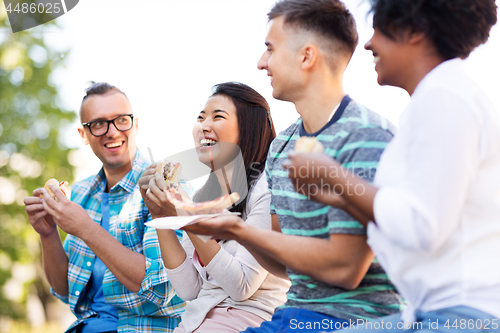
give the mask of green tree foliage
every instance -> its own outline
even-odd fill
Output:
[[[70,149],[61,144],[60,130],[72,122],[76,115],[59,107],[57,88],[50,79],[51,72],[63,65],[63,56],[46,46],[40,28],[34,32],[27,31],[11,33],[4,5],[0,3],[0,320],[7,317],[15,320],[27,318],[26,306],[29,295],[37,295],[45,307],[55,299],[50,294],[41,266],[41,256],[38,234],[30,227],[22,200],[36,188],[42,187],[48,178],[72,181],[73,167],[67,162]],[[51,22],[43,26],[56,28],[55,23]]]

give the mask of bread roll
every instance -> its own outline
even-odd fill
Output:
[[[324,146],[314,137],[310,137],[304,136],[302,137],[301,137],[297,140],[295,145],[294,150],[300,153],[322,153],[324,150]]]
[[[50,188],[49,184],[53,184],[57,186],[58,186],[65,196],[68,194],[66,194],[67,190],[66,185],[68,185],[68,182],[64,181],[60,182],[53,178],[51,178],[45,183],[44,187],[52,198],[56,201],[58,202],[58,199]],[[43,198],[43,194],[42,195],[41,193],[40,198]]]

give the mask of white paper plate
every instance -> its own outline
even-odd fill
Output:
[[[173,216],[167,217],[157,218],[145,223],[147,226],[152,227],[158,229],[164,229],[177,230],[187,225],[195,223],[208,218],[224,215],[240,215],[240,213],[224,212],[223,213],[213,214],[196,215],[188,216]]]

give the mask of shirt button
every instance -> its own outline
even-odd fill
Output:
[[[77,291],[76,290],[75,295],[79,296],[80,295],[80,291]]]
[[[91,262],[89,262],[91,261],[87,262],[87,266],[90,267],[91,266]]]

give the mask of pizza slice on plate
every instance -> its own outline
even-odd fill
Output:
[[[165,192],[169,200],[176,208],[181,209],[187,212],[191,215],[216,214],[222,213],[224,209],[228,208],[235,204],[240,198],[239,194],[235,192],[221,197],[211,201],[197,203],[182,195],[174,188],[167,189]]]

